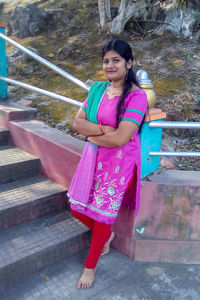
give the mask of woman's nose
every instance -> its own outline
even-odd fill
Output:
[[[112,67],[113,66],[113,62],[111,61],[109,61],[107,65],[107,67]]]

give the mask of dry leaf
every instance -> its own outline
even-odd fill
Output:
[[[42,277],[47,281],[51,280],[50,279],[50,277],[46,275],[42,274]]]

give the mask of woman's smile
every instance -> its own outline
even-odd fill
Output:
[[[108,70],[107,72],[108,74],[112,74],[116,72],[115,70]]]

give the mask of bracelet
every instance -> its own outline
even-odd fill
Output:
[[[101,133],[102,133],[103,136],[105,133],[102,127],[102,126],[101,122],[99,125]]]

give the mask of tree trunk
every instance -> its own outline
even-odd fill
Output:
[[[100,19],[100,25],[102,29],[108,21],[109,20],[111,20],[110,2],[110,1],[111,0],[98,0],[98,4]]]
[[[146,5],[144,0],[139,0],[135,1],[131,0],[121,0],[119,11],[117,17],[114,18],[108,25],[109,30],[111,34],[115,35],[119,35],[123,32],[125,25],[130,18],[134,15],[136,18],[136,12],[139,12],[137,13],[138,15],[142,12],[141,11],[145,14],[145,9]]]
[[[106,15],[109,20],[111,20],[111,13],[110,4],[110,0],[105,0],[106,11]]]

